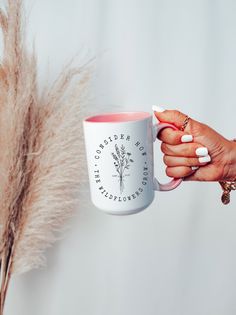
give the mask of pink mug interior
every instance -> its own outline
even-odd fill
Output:
[[[146,119],[151,116],[150,113],[146,112],[120,112],[116,113],[106,113],[93,116],[87,118],[83,121],[90,122],[97,122],[95,123],[102,122],[106,122],[110,123],[115,122],[121,122],[136,121]]]

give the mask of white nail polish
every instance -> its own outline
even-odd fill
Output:
[[[208,154],[208,149],[205,147],[199,147],[201,148],[197,148],[196,151],[196,155],[199,156],[207,156]]]
[[[190,168],[194,171],[195,171],[200,168],[197,166],[193,166]]]
[[[184,143],[191,142],[193,140],[193,136],[191,135],[183,135],[181,138],[181,142]]]
[[[154,105],[152,106],[152,110],[157,112],[161,112],[165,111],[165,109],[161,107]]]
[[[200,163],[207,163],[211,161],[211,158],[208,154],[207,156],[199,157],[199,159],[198,159]]]

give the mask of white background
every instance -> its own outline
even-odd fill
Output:
[[[140,214],[124,217],[109,216],[94,208],[89,199],[88,186],[84,187],[77,210],[77,216],[64,240],[47,251],[48,264],[46,268],[32,271],[27,274],[13,277],[10,287],[5,315],[145,315],[230,315],[236,313],[236,193],[232,193],[232,204],[226,207],[220,204],[221,189],[217,183],[185,183],[175,191],[167,193],[159,193],[151,206]],[[168,108],[177,108],[193,117],[210,125],[230,139],[236,136],[236,92],[236,2],[232,0],[135,0],[27,0],[27,11],[30,15],[28,31],[30,42],[35,38],[42,81],[49,67],[50,77],[54,78],[65,62],[82,49],[90,57],[97,56],[92,92],[93,100],[89,112],[120,108],[151,111],[153,103]],[[158,164],[159,176],[166,180],[163,164]],[[161,154],[157,154],[156,160],[161,161]]]

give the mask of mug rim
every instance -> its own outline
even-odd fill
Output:
[[[115,112],[107,112],[99,114],[97,114],[85,117],[83,120],[84,123],[99,123],[99,124],[103,123],[107,124],[108,123],[128,123],[142,121],[152,117],[151,113],[144,111],[117,111]],[[109,120],[101,119],[104,115],[105,117],[114,116],[112,117],[117,116],[128,115],[126,114],[134,116],[135,115],[140,115],[140,118],[135,118],[123,120],[121,119],[116,120],[112,120],[108,118],[108,119]],[[94,120],[97,118],[99,120]],[[142,116],[143,114],[143,118]]]

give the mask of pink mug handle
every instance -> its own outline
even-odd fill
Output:
[[[180,179],[173,178],[170,182],[166,184],[162,184],[154,177],[153,183],[154,185],[154,190],[159,191],[168,191],[172,190],[176,188],[181,184],[182,181],[181,177]],[[178,128],[171,124],[167,123],[161,123],[163,122],[156,124],[153,125],[153,142],[155,142],[160,131],[164,129],[165,128],[169,127],[175,130],[179,130]]]

